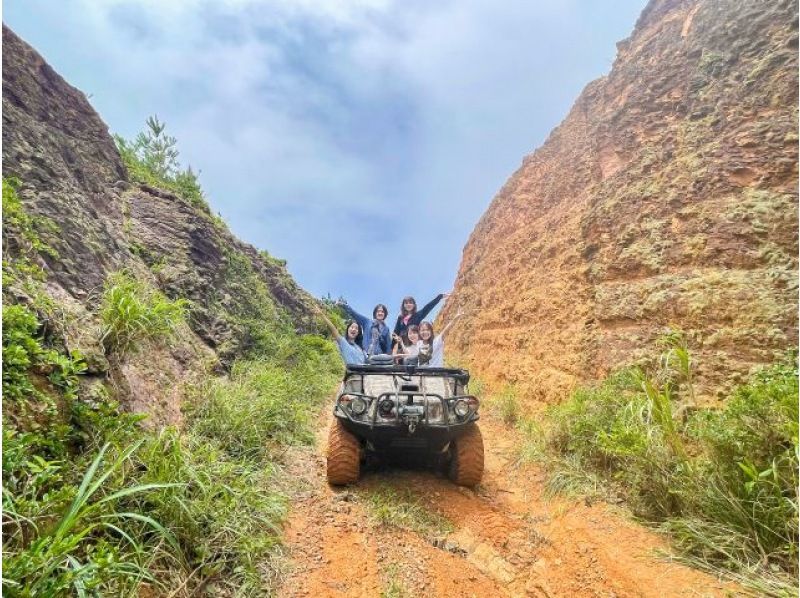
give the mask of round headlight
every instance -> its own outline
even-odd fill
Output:
[[[457,416],[461,418],[465,417],[469,412],[469,406],[466,400],[458,400],[454,406],[454,411]]]
[[[350,404],[350,409],[353,414],[358,416],[363,414],[366,411],[367,405],[366,401],[360,397],[354,397]]]

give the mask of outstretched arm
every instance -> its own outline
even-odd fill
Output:
[[[327,317],[322,309],[315,305],[316,310],[317,314],[321,317],[328,327],[332,334],[335,339],[341,336],[341,335],[335,326],[328,317]]]
[[[432,300],[416,313],[416,320],[421,321],[425,319],[425,318],[436,305],[445,297],[449,295],[449,293],[441,293]]]
[[[357,312],[351,307],[347,303],[343,303],[342,306],[345,311],[349,315],[358,322],[365,334],[369,328],[371,321],[370,319]]]
[[[439,333],[437,336],[442,338],[445,334],[455,322],[455,321],[463,315],[463,313],[459,312],[453,317]]]

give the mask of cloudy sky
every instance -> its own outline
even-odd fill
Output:
[[[645,2],[641,0],[490,1],[486,0],[63,0],[5,0],[2,19],[46,58],[69,82],[84,91],[112,131],[133,138],[149,115],[157,114],[178,139],[182,162],[200,170],[200,179],[212,206],[241,238],[288,261],[289,271],[314,295],[343,296],[366,313],[380,300],[395,314],[403,294],[414,294],[420,303],[453,285],[463,247],[474,225],[504,181],[562,119],[585,84],[611,69],[616,42],[628,36]]]

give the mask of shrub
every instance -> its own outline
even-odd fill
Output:
[[[136,279],[123,270],[109,276],[106,282],[100,312],[103,327],[101,341],[107,353],[114,352],[121,356],[130,351],[138,349],[143,343],[164,340],[170,338],[178,325],[184,321],[184,315],[188,302],[182,299],[172,301],[145,283]]]
[[[55,407],[44,416],[36,410],[33,417],[9,417],[10,400],[5,403],[3,433],[4,591],[12,596],[95,595],[130,595],[144,584],[160,595],[164,590],[184,587],[188,593],[203,590],[213,593],[260,596],[271,591],[277,571],[270,561],[280,540],[280,524],[286,512],[286,499],[274,489],[274,468],[263,445],[310,441],[309,414],[314,401],[329,392],[341,369],[333,344],[318,337],[299,337],[287,331],[275,331],[275,354],[261,361],[242,362],[234,367],[233,380],[218,379],[203,386],[201,404],[213,407],[194,413],[183,434],[171,428],[157,434],[138,428],[139,416],[125,415],[104,391],[80,391],[77,382],[83,371],[75,359],[47,346],[39,335],[40,323],[29,309],[11,305],[4,310],[4,390],[17,406],[37,402],[41,392]],[[243,422],[238,411],[251,399],[266,412],[247,411],[253,422]]]
[[[162,569],[172,571],[168,586],[175,587],[185,581],[190,588],[207,586],[210,582],[240,595],[260,595],[268,590],[274,571],[262,564],[280,542],[280,525],[287,511],[286,498],[270,489],[273,468],[269,464],[231,459],[219,442],[193,433],[179,434],[175,429],[166,429],[159,434],[148,438],[134,456],[137,467],[143,473],[135,479],[137,483],[147,486],[158,485],[159,490],[127,497],[125,507],[129,511],[149,514],[174,536],[178,550],[169,547],[160,557]],[[194,572],[193,579],[186,578]]]
[[[8,550],[8,544],[4,543],[4,573],[10,581],[5,588],[12,590],[19,588],[25,596],[54,596],[71,590],[80,595],[103,588],[120,592],[143,579],[152,578],[146,569],[142,542],[134,539],[119,527],[129,520],[137,521],[167,541],[174,543],[172,536],[156,521],[143,513],[123,512],[117,509],[120,499],[164,487],[160,484],[128,485],[105,496],[99,495],[104,482],[122,466],[139,445],[135,444],[119,455],[104,471],[100,469],[109,444],[101,448],[87,469],[71,501],[60,517],[56,518],[52,510],[41,515],[38,522],[28,518],[26,522],[37,537],[19,552]],[[34,470],[40,474],[50,472],[54,465],[40,460]],[[4,515],[12,519],[17,518],[18,530],[26,529],[20,524],[18,513],[4,505]],[[126,542],[116,542],[104,535],[109,532],[113,535],[119,534]]]
[[[272,357],[260,360],[235,362],[229,378],[212,380],[201,390],[199,398],[189,417],[194,431],[207,437],[219,439],[233,457],[255,458],[267,455],[270,446],[312,442],[311,424],[313,410],[320,400],[329,394],[342,372],[338,355],[331,342],[314,336],[276,335]]]
[[[543,452],[531,451],[551,464],[550,488],[558,490],[582,488],[622,497],[637,515],[670,531],[677,547],[689,560],[706,568],[723,568],[745,577],[739,580],[769,594],[779,594],[792,586],[791,579],[797,575],[798,397],[796,357],[760,372],[734,393],[721,409],[699,409],[679,419],[674,411],[676,391],[689,380],[690,358],[668,352],[659,360],[660,368],[649,372],[633,369],[618,372],[599,385],[577,389],[567,402],[549,410]],[[687,400],[694,402],[693,393],[684,386]]]
[[[150,116],[146,121],[146,128],[132,141],[128,141],[118,135],[113,136],[129,176],[133,181],[172,191],[191,203],[208,211],[206,200],[195,173],[189,165],[184,171],[180,167],[178,160],[177,140],[165,132],[166,124],[160,121],[157,116]]]

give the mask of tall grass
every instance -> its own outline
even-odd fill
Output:
[[[526,438],[527,458],[545,459],[550,469],[550,487],[554,490],[589,491],[623,499],[635,515],[668,531],[681,555],[704,568],[732,572],[738,579],[769,594],[779,595],[796,587],[798,544],[798,390],[796,356],[756,374],[718,409],[681,409],[682,405],[696,403],[691,375],[692,365],[689,353],[672,339],[656,365],[649,370],[629,369],[617,372],[600,384],[578,389],[567,402],[550,410],[543,424],[518,425]]]
[[[162,341],[172,336],[178,325],[184,321],[184,313],[188,303],[184,298],[173,301],[166,298],[163,294],[123,270],[109,276],[103,293],[100,314],[103,327],[101,341],[106,351],[121,355],[139,349],[144,343]]]
[[[341,363],[338,353],[330,342],[314,336],[286,337],[276,337],[269,356],[235,362],[229,378],[210,380],[198,390],[197,396],[187,414],[193,430],[198,434],[219,440],[231,457],[249,459],[268,457],[272,448],[293,444],[309,443],[313,440],[312,427],[312,415],[319,402],[331,392],[341,375]]]
[[[262,352],[233,365],[231,377],[209,380],[198,386],[184,431],[169,429],[156,433],[138,427],[141,418],[123,413],[106,391],[89,394],[79,382],[85,368],[79,355],[65,355],[43,338],[37,316],[25,307],[11,305],[4,310],[3,347],[4,368],[3,457],[3,591],[10,596],[115,595],[159,594],[262,595],[270,592],[278,572],[272,561],[280,544],[280,526],[286,512],[287,499],[276,490],[277,458],[281,445],[310,442],[311,407],[329,392],[341,373],[341,363],[333,344],[318,337],[299,337],[289,328],[265,322],[264,338],[270,341]],[[126,311],[119,308],[125,301],[105,301],[108,346],[117,351],[135,350],[137,343],[164,342],[177,320],[168,314],[162,322],[153,313],[177,314],[175,309],[151,309],[166,300],[128,276],[119,276],[108,288],[106,297],[131,297],[141,305]]]

